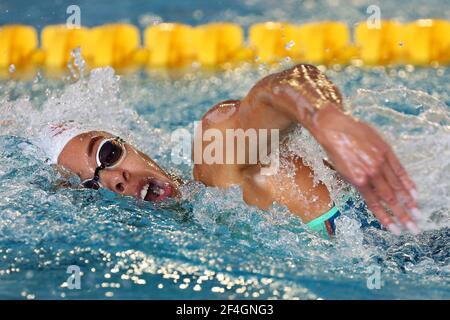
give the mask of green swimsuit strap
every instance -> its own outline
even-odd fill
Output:
[[[329,211],[318,217],[307,223],[307,224],[311,229],[316,230],[321,228],[325,221],[326,221],[332,217],[338,212],[338,209],[335,205],[334,207],[329,210]]]

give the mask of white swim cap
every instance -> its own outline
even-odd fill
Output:
[[[48,158],[49,162],[52,164],[57,164],[58,157],[67,143],[73,138],[82,133],[89,131],[90,130],[83,129],[73,122],[63,122],[65,123],[53,124],[48,124],[43,126],[39,134],[36,138],[32,139],[32,142],[43,150]]]

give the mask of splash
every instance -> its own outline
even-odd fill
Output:
[[[97,192],[69,187],[78,184],[77,178],[67,181],[42,161],[42,153],[29,141],[45,123],[73,120],[88,128],[106,130],[120,135],[167,167],[179,173],[187,180],[191,179],[191,167],[187,165],[176,166],[170,162],[170,132],[181,127],[191,130],[192,123],[219,100],[243,97],[254,82],[273,69],[256,70],[245,64],[236,69],[214,74],[192,70],[180,76],[169,74],[155,74],[120,77],[111,68],[95,69],[88,74],[54,82],[39,76],[29,82],[6,81],[1,83],[0,111],[0,255],[0,278],[11,283],[0,296],[34,298],[162,298],[167,297],[194,298],[336,298],[336,286],[340,289],[339,298],[375,298],[379,294],[366,288],[367,268],[373,264],[382,267],[385,286],[379,293],[388,298],[422,298],[417,292],[427,292],[428,297],[448,297],[448,289],[442,282],[449,276],[448,231],[449,196],[448,109],[440,98],[420,90],[378,88],[384,81],[382,73],[364,75],[375,85],[365,85],[352,78],[351,85],[370,89],[357,91],[342,84],[349,102],[348,108],[353,114],[374,124],[389,140],[421,190],[420,202],[427,218],[423,226],[427,231],[418,237],[407,235],[398,238],[375,227],[360,227],[373,218],[355,191],[322,163],[325,153],[306,130],[297,127],[289,136],[288,151],[299,155],[314,171],[316,181],[324,181],[344,215],[337,221],[337,235],[333,240],[321,239],[283,207],[275,205],[266,212],[243,203],[240,187],[221,190],[190,181],[183,188],[183,200],[179,203],[155,205],[116,195],[106,190]],[[78,264],[85,274],[82,291],[70,292],[64,285],[67,265]],[[345,83],[346,69],[333,75],[338,83]],[[348,193],[354,202],[350,207],[341,199]]]

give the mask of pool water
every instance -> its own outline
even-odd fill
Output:
[[[332,191],[332,195],[342,208],[342,215],[337,221],[337,236],[330,240],[320,238],[283,207],[275,205],[267,212],[244,204],[239,187],[223,190],[205,187],[192,181],[184,185],[182,201],[154,204],[116,195],[106,190],[96,191],[75,188],[79,180],[74,176],[68,181],[44,162],[44,154],[30,141],[44,123],[71,119],[90,127],[117,133],[157,160],[163,167],[189,181],[192,177],[190,163],[173,163],[171,133],[180,128],[191,130],[195,121],[214,104],[225,99],[243,97],[255,81],[267,74],[291,66],[289,60],[275,66],[243,64],[231,70],[214,72],[193,68],[182,73],[158,71],[119,76],[110,68],[96,69],[77,80],[70,76],[62,80],[48,79],[40,73],[30,80],[2,80],[0,86],[0,298],[35,299],[111,298],[116,299],[237,299],[241,298],[358,299],[450,299],[450,252],[450,196],[450,69],[445,67],[417,68],[410,66],[365,69],[352,66],[326,69],[326,73],[343,91],[348,111],[376,126],[392,145],[418,185],[421,204],[426,220],[420,225],[424,232],[416,238],[408,234],[397,237],[375,227],[361,228],[361,224],[373,219],[356,193],[331,172],[320,166],[323,151],[306,132],[299,129],[291,134],[290,150],[305,158]],[[269,2],[249,1],[227,9],[213,1],[214,18],[238,16],[243,25],[263,18],[294,18],[297,1],[285,1],[272,11]],[[171,14],[178,20],[191,23],[210,21],[211,15],[194,15],[184,6],[174,13],[161,1],[151,8],[137,9],[131,7],[123,11],[133,23],[146,14],[166,18]],[[351,11],[334,5],[340,1],[322,1],[321,6],[330,10],[309,9],[316,19],[333,17],[351,22],[364,14],[364,2]],[[102,4],[95,17],[93,7],[88,8],[88,24],[103,23],[108,15],[118,21],[116,9]],[[77,265],[82,272],[80,289],[69,289],[67,267]],[[30,8],[32,23],[37,25],[58,19],[56,14],[37,14]],[[416,11],[400,11],[390,2],[385,5],[390,13],[408,19],[415,18]],[[448,11],[431,9],[418,1],[417,7],[424,14],[447,15]],[[381,288],[375,289],[369,283],[377,267],[380,271]],[[353,205],[345,206],[339,200],[344,193],[351,193]],[[195,10],[210,12],[210,2],[199,2]],[[17,8],[10,2],[9,13]],[[26,19],[23,13],[16,19]]]

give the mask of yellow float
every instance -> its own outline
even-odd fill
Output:
[[[123,70],[142,65],[151,68],[172,68],[181,67],[197,61],[201,66],[214,67],[237,61],[247,61],[259,63],[273,63],[289,57],[295,62],[306,62],[318,64],[347,64],[356,58],[366,65],[384,65],[400,63],[419,65],[444,65],[450,63],[450,22],[446,20],[432,19],[422,19],[404,24],[394,21],[386,20],[374,25],[364,21],[357,24],[354,29],[353,44],[351,40],[351,31],[345,23],[334,21],[327,21],[298,24],[282,22],[267,22],[255,24],[249,27],[248,42],[245,41],[243,28],[235,23],[213,23],[194,27],[178,23],[163,23],[147,27],[144,31],[142,45],[138,28],[132,25],[122,23],[110,24],[89,28],[70,28],[64,25],[52,25],[44,27],[41,33],[41,46],[38,48],[38,36],[34,27],[22,25],[7,25],[0,27],[0,68],[3,73],[23,68],[44,66],[50,69],[65,69],[71,57],[73,48],[80,47],[89,68],[109,66]]]
[[[4,69],[7,68],[21,68],[33,63],[32,58],[38,47],[38,40],[37,33],[33,27],[21,25],[8,25],[0,27],[0,68]]]

